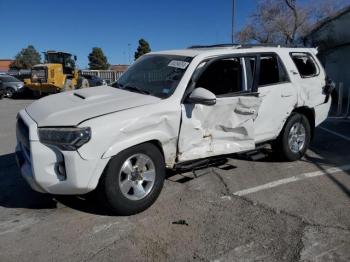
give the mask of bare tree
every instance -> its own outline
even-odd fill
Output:
[[[317,5],[313,4],[301,4],[295,0],[259,0],[257,6],[257,10],[252,14],[248,23],[236,36],[238,42],[243,43],[253,42],[262,43],[269,43],[291,45],[295,45],[301,42],[301,38],[309,32],[315,22],[334,12],[344,5],[343,0],[323,0],[317,1]],[[328,6],[332,4],[332,8]]]

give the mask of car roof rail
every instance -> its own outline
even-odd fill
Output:
[[[215,48],[230,47],[238,49],[239,48],[245,48],[264,47],[278,47],[276,48],[283,47],[283,46],[276,44],[240,44],[236,43],[238,44],[223,44],[205,45],[194,45],[187,48],[190,49],[202,49]]]

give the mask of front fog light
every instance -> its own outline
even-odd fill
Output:
[[[39,138],[42,143],[55,146],[62,150],[69,151],[74,151],[89,141],[91,137],[91,131],[90,127],[85,127],[81,128],[77,127],[71,127],[67,128],[63,127],[61,128],[39,128]]]

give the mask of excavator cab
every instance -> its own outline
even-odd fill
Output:
[[[45,63],[50,64],[61,64],[63,69],[63,73],[67,75],[73,75],[74,73],[75,67],[76,57],[69,53],[52,51],[46,51],[48,52],[44,52],[45,62]]]

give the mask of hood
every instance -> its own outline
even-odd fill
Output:
[[[145,105],[159,102],[161,99],[153,96],[136,93],[105,86],[94,87],[52,95],[46,97],[36,101],[26,108],[27,112],[39,126],[73,126],[77,125],[85,120],[103,115]]]

